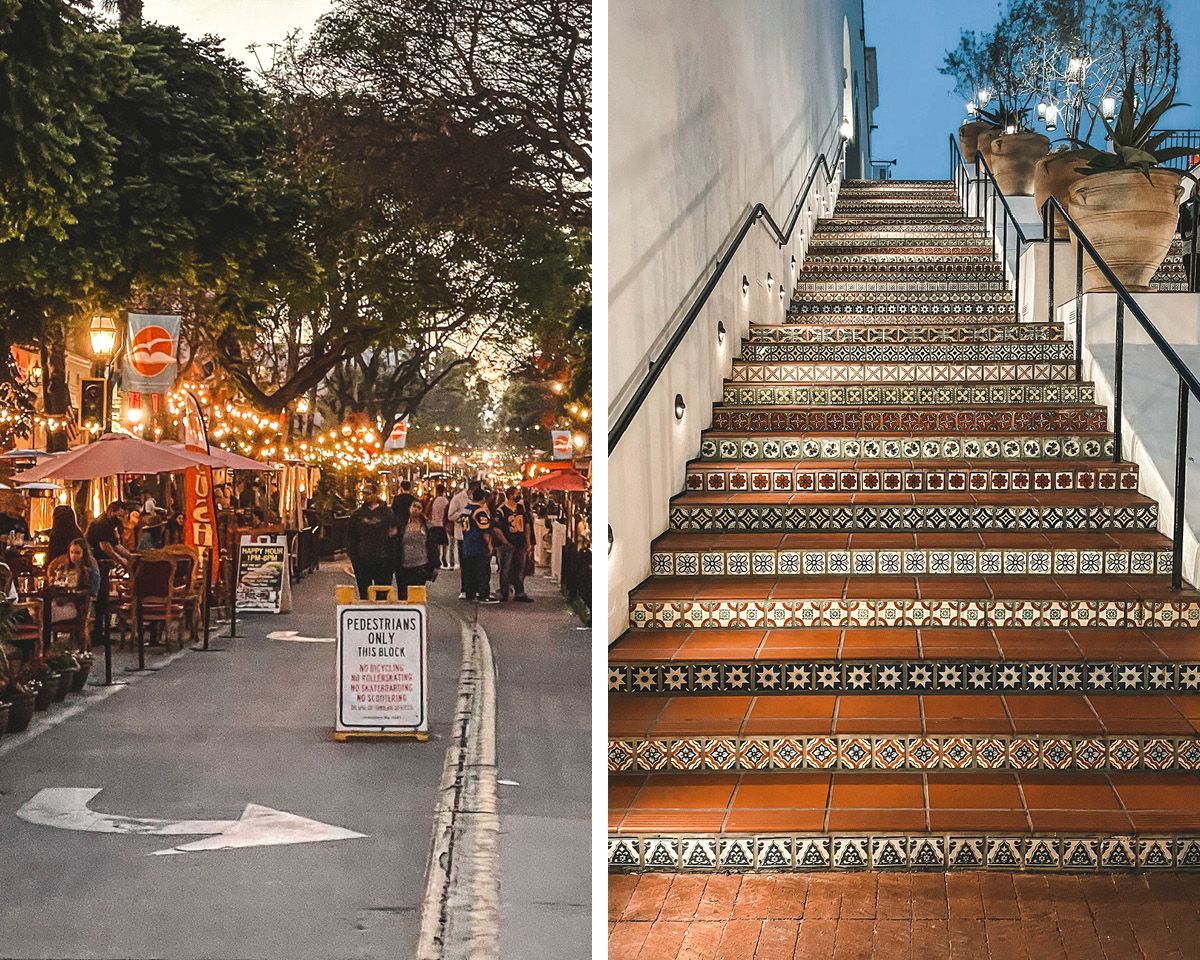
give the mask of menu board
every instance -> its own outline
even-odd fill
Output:
[[[239,612],[262,612],[279,613],[290,606],[290,582],[288,576],[288,560],[285,536],[255,536],[243,535],[240,539],[238,556],[236,601]]]
[[[336,724],[336,733],[406,734],[424,739],[428,730],[427,703],[427,637],[426,608],[418,605],[369,603],[338,606],[337,675],[338,698]]]

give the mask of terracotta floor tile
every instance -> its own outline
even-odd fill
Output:
[[[730,805],[736,810],[752,808],[788,808],[807,809],[824,808],[828,802],[831,774],[824,772],[768,774],[743,774]]]
[[[623,834],[682,832],[715,833],[724,829],[726,813],[724,809],[718,810],[706,810],[684,809],[650,810],[634,809],[625,815],[616,829]]]
[[[730,812],[725,821],[724,829],[731,833],[802,832],[821,832],[824,828],[825,808],[816,809],[736,810]]]
[[[1052,832],[1106,832],[1125,833],[1131,830],[1129,817],[1123,811],[1095,810],[1047,810],[1030,808],[1029,813],[1030,821],[1034,830]]]
[[[816,628],[812,629],[789,629],[769,631],[763,642],[760,656],[766,658],[779,658],[793,656],[804,656],[818,659],[835,657],[841,645],[841,630],[832,628]]]
[[[996,809],[1019,810],[1022,806],[1017,777],[1013,774],[980,774],[968,780],[961,775],[945,774],[931,772],[926,776],[929,808],[952,809]]]
[[[1091,811],[1120,809],[1120,803],[1112,786],[1105,777],[1093,775],[1057,775],[1026,773],[1021,776],[1022,793],[1029,809]]]
[[[853,808],[893,809],[904,808],[924,808],[923,780],[920,774],[886,773],[863,773],[859,774],[837,773],[833,777],[831,804],[834,809]]]
[[[716,736],[732,736],[738,733],[753,701],[751,697],[677,697],[671,699],[661,711],[651,730],[653,736],[687,736],[701,733]]]
[[[845,659],[889,658],[914,658],[919,656],[917,633],[916,629],[902,629],[874,628],[876,629],[846,629],[841,646],[841,657]]]
[[[1124,807],[1128,810],[1155,810],[1195,811],[1200,820],[1200,779],[1188,774],[1156,774],[1153,778],[1127,773],[1110,775],[1111,780]]]
[[[690,810],[723,809],[728,805],[737,784],[737,777],[725,775],[700,775],[683,774],[664,777],[650,778],[637,797],[636,803],[639,810]]]
[[[931,809],[928,814],[930,830],[950,832],[958,831],[979,832],[1011,831],[1017,834],[1028,831],[1028,819],[1023,810],[955,809]]]
[[[669,701],[667,697],[628,697],[610,696],[608,703],[609,718],[608,733],[610,737],[633,736],[644,735],[653,725],[653,721]]]

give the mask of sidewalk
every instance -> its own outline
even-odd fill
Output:
[[[479,620],[491,639],[498,675],[497,743],[500,813],[501,960],[532,958],[574,960],[590,957],[591,870],[590,803],[590,657],[591,629],[584,629],[559,592],[558,586],[537,575],[525,581],[534,604],[509,603],[479,607]]]
[[[349,580],[336,563],[296,586],[294,613],[240,620],[238,640],[214,639],[223,652],[187,654],[0,756],[0,958],[100,958],[116,960],[357,960],[410,957],[415,941],[434,807],[460,663],[460,622],[435,610],[430,619],[430,742],[332,742],[334,644],[266,639],[267,632],[289,630],[313,639],[333,637],[333,586]],[[235,820],[250,802],[364,834],[365,838],[159,856],[150,853],[201,838],[99,833],[30,824],[13,814],[46,787],[102,788],[89,807],[104,814],[176,820]]]

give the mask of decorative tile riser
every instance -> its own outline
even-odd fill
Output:
[[[722,403],[735,405],[833,406],[837,405],[874,406],[950,404],[990,404],[1019,405],[1045,403],[1079,404],[1095,402],[1095,388],[1091,382],[1070,382],[1057,384],[941,385],[914,384],[881,386],[871,385],[831,386],[724,387]]]
[[[1058,549],[858,549],[794,550],[663,551],[651,553],[652,576],[813,576],[836,575],[874,576],[881,575],[960,576],[991,575],[1054,576],[1071,575],[1169,575],[1173,558],[1170,551],[1114,549],[1106,550]]]
[[[731,438],[702,436],[700,455],[702,460],[790,461],[835,460],[964,459],[973,460],[1065,460],[1110,458],[1114,453],[1114,438],[1106,437],[1064,435],[1066,436],[994,437],[869,437],[864,439],[836,437]]]
[[[907,833],[895,834],[648,835],[610,835],[608,841],[608,865],[611,872],[790,872],[889,870],[1062,872],[1067,873],[1136,869],[1200,871],[1200,837],[1186,835],[1152,836],[1100,834],[1084,835],[1056,834],[991,835],[956,833]]]
[[[972,277],[930,279],[921,277],[883,275],[877,278],[824,279],[810,276],[805,270],[805,279],[797,282],[793,289],[793,299],[802,300],[814,295],[833,293],[867,293],[901,291],[972,293],[979,291],[1007,291],[1004,277],[998,273]]]
[[[973,233],[939,235],[926,230],[924,234],[908,234],[889,236],[874,232],[856,234],[817,232],[811,239],[809,249],[819,255],[861,249],[867,252],[884,253],[892,251],[908,253],[917,253],[941,251],[945,256],[953,256],[960,252],[968,254],[994,254],[994,250],[985,238]]]
[[[1000,272],[993,255],[987,251],[971,254],[963,254],[948,260],[943,253],[930,253],[876,252],[866,251],[855,256],[816,253],[810,248],[803,265],[802,277],[827,275],[843,279],[860,273],[891,275],[908,272],[916,275],[929,274],[951,276],[961,271],[976,272]]]
[[[743,348],[761,349],[765,345],[807,343],[931,344],[946,343],[1056,343],[1064,340],[1063,328],[1058,324],[1032,323],[1015,324],[991,323],[941,324],[918,325],[789,324],[769,327],[753,326]]]
[[[877,238],[910,238],[923,239],[927,237],[963,237],[982,242],[987,242],[981,221],[949,217],[924,217],[912,223],[900,217],[895,219],[879,218],[840,218],[836,217],[821,220],[813,235],[813,239],[852,236],[870,240]]]
[[[853,343],[820,342],[816,343],[747,343],[743,345],[743,361],[770,363],[926,363],[1068,362],[1074,359],[1074,346],[1066,342],[939,343],[914,344],[894,343]]]
[[[990,304],[1002,305],[1012,312],[1013,308],[1013,296],[1006,290],[989,291],[979,290],[968,296],[948,291],[879,289],[871,291],[838,292],[834,291],[808,291],[801,297],[793,296],[794,308],[805,305],[828,310],[839,307],[833,312],[851,312],[839,309],[848,304],[851,310],[861,303],[874,306],[878,312],[881,306],[898,304],[913,305],[949,305],[970,313],[980,306]]]
[[[809,504],[725,506],[671,506],[671,530],[703,530],[707,532],[816,533],[854,532],[893,533],[899,530],[916,533],[979,530],[1023,530],[1030,533],[1051,530],[1158,530],[1158,505],[1116,506],[1101,504],[1086,506],[1015,506],[991,504],[916,504],[901,506],[882,504]]]
[[[1123,506],[1098,505],[1080,506],[969,504],[916,504],[901,506],[877,504],[823,504],[716,506],[678,505],[670,507],[670,529],[677,531],[734,532],[933,532],[972,531],[1120,531],[1157,529],[1157,505]]]
[[[1166,737],[994,736],[962,734],[941,736],[854,735],[826,736],[695,737],[655,739],[612,739],[608,741],[608,769],[610,773],[719,771],[726,772],[848,770],[885,771],[939,770],[1020,771],[1037,770],[1095,772],[1134,771],[1200,771],[1200,739],[1193,737]]]
[[[1011,695],[1081,694],[1130,695],[1190,693],[1200,692],[1200,663],[1091,661],[1066,663],[1037,661],[889,660],[872,661],[819,661],[807,660],[640,663],[609,663],[608,692],[634,696],[728,695],[739,696],[854,695]],[[1193,626],[1198,606],[1191,604]]]
[[[830,493],[835,492],[908,492],[931,491],[935,492],[980,491],[1010,492],[1065,490],[1136,490],[1138,477],[1136,464],[1114,465],[1110,467],[1078,468],[1071,466],[1053,471],[1034,469],[1010,470],[982,469],[964,470],[933,466],[903,470],[872,470],[862,467],[850,470],[755,471],[689,468],[684,489],[695,491]]]
[[[631,601],[630,626],[634,628],[675,628],[698,629],[845,627],[937,627],[970,628],[984,627],[1041,628],[1085,627],[1135,627],[1194,628],[1200,625],[1200,603],[1188,600],[1006,600],[900,599],[866,598],[848,600],[811,598],[762,600],[754,599]],[[1085,688],[1062,688],[1071,692],[1086,692]],[[675,688],[664,687],[660,692],[674,692]]]
[[[935,433],[940,432],[1104,433],[1108,429],[1106,409],[1097,407],[1071,408],[982,409],[964,408],[912,410],[896,409],[876,409],[730,410],[721,407],[714,412],[711,429],[738,432],[829,432]]]
[[[821,329],[833,329],[845,325],[875,325],[925,327],[950,325],[966,327],[987,327],[1015,322],[1010,304],[1009,313],[1004,313],[1003,307],[996,307],[985,312],[974,312],[954,309],[929,311],[923,307],[911,310],[901,309],[897,312],[837,312],[785,313],[781,324],[785,329],[793,326]]]
[[[816,363],[760,364],[736,361],[727,382],[733,384],[754,383],[911,383],[915,382],[938,383],[1036,381],[1065,381],[1074,377],[1074,364],[1065,362],[933,363]]]

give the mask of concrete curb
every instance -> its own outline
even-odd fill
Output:
[[[499,945],[499,868],[496,775],[496,693],[495,670],[490,640],[478,622],[461,622],[463,654],[456,705],[435,812],[433,834],[421,911],[416,960],[495,960]]]

